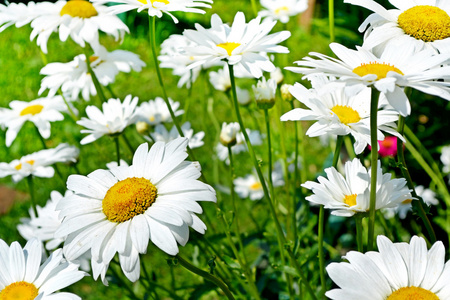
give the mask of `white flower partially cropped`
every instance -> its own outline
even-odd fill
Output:
[[[88,106],[86,109],[87,118],[84,117],[76,123],[88,129],[81,129],[81,133],[89,133],[89,135],[83,138],[80,143],[82,145],[90,143],[100,138],[104,135],[112,135],[120,133],[131,124],[134,124],[138,117],[135,112],[138,101],[138,98],[127,95],[122,103],[119,99],[114,99],[112,98],[102,104],[103,112],[95,106]]]
[[[443,148],[442,146],[440,159],[443,165],[443,170],[441,170],[445,173],[449,173],[450,171],[450,145],[444,147]]]
[[[308,7],[308,0],[286,0],[282,1],[278,0],[261,0],[260,3],[265,9],[259,12],[258,16],[270,18],[275,20],[279,20],[283,23],[289,23],[289,18],[305,11]]]
[[[199,163],[184,161],[187,157],[186,148],[188,140],[183,137],[167,143],[157,142],[149,149],[147,143],[140,145],[136,151],[131,166],[113,167],[109,170],[97,170],[86,176],[70,175],[66,186],[76,194],[62,199],[56,208],[61,210],[60,216],[64,217],[63,223],[56,233],[56,237],[68,236],[64,245],[64,254],[69,260],[74,259],[88,251],[92,254],[92,267],[94,280],[101,276],[104,283],[109,264],[117,252],[122,269],[127,278],[133,282],[139,279],[140,269],[139,254],[146,253],[149,241],[170,255],[175,255],[179,252],[177,243],[184,246],[189,238],[189,227],[203,234],[206,229],[205,224],[195,215],[203,212],[197,201],[216,201],[215,191],[208,185],[196,180],[201,176]]]
[[[52,33],[58,31],[60,40],[65,42],[70,35],[72,40],[82,47],[86,47],[86,42],[90,44],[95,50],[99,45],[99,30],[107,34],[114,36],[116,40],[123,37],[125,32],[129,32],[128,28],[118,17],[107,12],[109,7],[84,0],[71,0],[67,1],[61,0],[45,7],[45,11],[41,10],[41,14],[30,23],[33,30],[30,38],[33,39],[37,36],[37,43],[41,48],[44,53],[47,53],[47,41]]]
[[[345,163],[345,177],[338,172],[333,166],[324,170],[328,178],[320,176],[318,178],[319,183],[308,181],[301,186],[313,191],[313,195],[306,197],[307,200],[315,204],[324,205],[325,208],[332,209],[331,214],[341,216],[348,217],[358,213],[368,212],[370,205],[370,169],[368,170],[362,165],[358,158],[356,158]],[[377,171],[376,198],[375,210],[385,208],[396,207],[405,200],[412,199],[410,192],[406,186],[406,180],[402,178],[398,179],[391,179],[391,173],[382,174],[381,165],[378,161]]]
[[[247,176],[234,179],[235,192],[238,194],[240,198],[248,198],[253,201],[262,199],[264,197],[264,193],[261,182],[259,181],[258,177],[252,174],[247,175]],[[285,183],[283,178],[283,174],[281,168],[274,168],[272,174],[272,178],[273,186],[276,187],[283,186]]]
[[[211,8],[211,5],[206,3],[213,3],[213,0],[113,0],[115,1],[107,0],[92,0],[92,2],[102,4],[109,2],[119,3],[109,8],[111,12],[117,14],[136,9],[138,13],[147,9],[149,16],[154,16],[161,18],[164,13],[172,17],[174,22],[178,23],[177,18],[171,13],[179,11],[204,14],[205,12],[201,8]]]
[[[379,57],[365,48],[359,47],[355,51],[336,43],[329,44],[332,50],[339,59],[334,58],[318,53],[309,53],[319,59],[314,59],[307,57],[295,63],[301,67],[289,67],[285,69],[298,73],[306,74],[306,78],[322,74],[337,77],[341,81],[351,86],[356,93],[365,86],[372,86],[385,95],[389,103],[403,116],[409,115],[411,111],[410,103],[404,91],[404,87],[410,87],[426,93],[450,100],[449,83],[438,79],[450,79],[450,66],[443,66],[450,58],[450,52],[445,54],[437,54],[432,50],[428,49],[422,50],[418,49],[415,43],[408,41],[401,43],[390,43]]]
[[[312,81],[313,89],[307,89],[302,85],[297,83],[288,90],[297,100],[305,105],[309,109],[296,108],[282,115],[280,119],[283,121],[295,121],[304,120],[317,121],[308,130],[306,134],[311,137],[315,137],[330,134],[344,136],[350,134],[354,137],[355,141],[354,145],[355,153],[359,154],[363,152],[367,145],[371,145],[370,130],[370,114],[371,92],[371,88],[365,88],[353,96],[349,96],[344,85],[325,92],[321,89],[330,82],[324,77],[319,77]],[[383,131],[399,137],[403,139],[397,132],[397,127],[395,123],[398,119],[398,113],[391,107],[387,103],[386,99],[382,96],[379,102],[379,108],[377,122],[377,140],[383,140],[384,136]]]
[[[92,77],[88,70],[85,55],[82,54],[77,56],[71,61],[67,63],[50,63],[41,69],[40,74],[45,75],[41,82],[40,95],[49,88],[49,95],[55,95],[60,89],[69,100],[77,100],[81,93],[84,100],[89,100],[91,96],[97,95],[97,91],[93,82]],[[132,71],[140,72],[146,64],[140,59],[138,55],[128,51],[122,50],[115,50],[109,53],[102,45],[96,48],[93,56],[89,57],[90,65],[101,85],[106,86],[114,83],[116,76],[121,72],[128,73]]]
[[[10,3],[6,5],[0,4],[0,32],[1,32],[10,26],[14,25],[18,28],[23,26],[29,23],[34,19],[47,10],[54,4],[50,2],[40,2],[36,3],[31,0],[28,4],[20,3]]]
[[[228,123],[223,122],[222,124],[222,128],[220,134],[220,142],[225,146],[234,146],[237,142],[237,136],[240,130],[240,124],[236,122]]]
[[[155,127],[154,131],[150,133],[151,136],[155,142],[159,141],[160,142],[164,142],[166,143],[180,137],[177,129],[175,124],[169,132],[163,124],[160,124]],[[194,134],[194,130],[191,127],[190,122],[185,122],[181,127],[184,137],[188,138],[189,142],[188,145],[191,149],[198,148],[204,145],[203,139],[205,135],[205,132],[201,131]],[[152,142],[152,140],[148,137],[144,136],[148,141]]]
[[[236,144],[233,146],[231,148],[233,154],[238,154],[247,151],[247,147],[245,139],[241,131],[236,136]],[[253,146],[257,146],[262,145],[262,137],[261,133],[257,130],[251,130],[247,128],[247,133],[251,142]],[[224,161],[228,164],[229,163],[228,150],[225,146],[220,143],[219,142],[216,148],[217,153],[217,157],[222,161]]]
[[[276,45],[290,37],[290,31],[285,31],[268,34],[276,24],[276,21],[264,20],[262,23],[260,16],[246,24],[244,13],[238,11],[231,26],[224,24],[218,15],[214,14],[211,19],[211,29],[205,29],[199,24],[195,24],[196,30],[184,30],[183,35],[197,44],[197,45],[185,48],[186,54],[194,56],[200,56],[204,57],[189,65],[189,68],[193,68],[205,63],[212,64],[220,60],[226,60],[229,65],[241,66],[256,78],[262,77],[262,71],[272,72],[275,68],[274,64],[267,57],[266,53],[289,53],[287,47]]]
[[[393,41],[398,42],[412,42],[416,45],[416,49],[428,48],[440,53],[450,53],[450,31],[449,27],[450,23],[450,5],[448,1],[442,0],[424,0],[406,1],[392,0],[388,1],[396,8],[387,10],[375,1],[371,0],[346,0],[343,2],[364,7],[374,12],[359,27],[360,32],[366,30],[363,46],[368,49],[377,48],[377,52],[383,50],[386,45]]]
[[[377,300],[424,299],[437,300],[450,299],[450,266],[449,262],[445,262],[445,248],[442,242],[438,240],[428,251],[426,241],[421,237],[413,236],[409,243],[393,243],[386,237],[381,235],[377,237],[378,252],[371,251],[364,254],[356,251],[349,251],[344,258],[349,262],[333,263],[329,264],[326,269],[329,276],[339,288],[328,291],[325,295],[329,298],[335,300]]]
[[[156,125],[168,122],[172,122],[170,112],[164,100],[160,97],[156,97],[154,100],[150,100],[141,104],[136,110],[138,116],[138,120],[148,123],[150,125]],[[169,98],[169,102],[173,111],[175,116],[179,116],[183,114],[185,110],[179,110],[180,104],[179,102],[176,102]]]
[[[2,240],[0,240],[0,299],[37,299],[41,300],[62,299],[70,299],[77,300],[82,299],[73,293],[61,292],[57,291],[69,286],[83,278],[87,274],[78,270],[78,265],[64,261],[61,248],[55,251],[41,264],[43,251],[41,242],[36,239],[27,242],[23,250],[18,242],[13,242],[10,247]]]
[[[213,71],[209,72],[209,80],[212,85],[216,90],[225,92],[229,90],[231,87],[231,82],[229,73],[228,69],[225,65],[224,68],[219,69],[217,72]]]

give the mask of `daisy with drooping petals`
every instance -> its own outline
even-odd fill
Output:
[[[445,54],[437,54],[429,49],[419,50],[413,42],[405,41],[401,44],[390,43],[379,57],[365,48],[359,47],[355,51],[333,42],[330,47],[339,59],[332,58],[318,53],[309,53],[319,59],[307,57],[296,63],[301,67],[291,67],[285,68],[294,72],[305,74],[309,77],[322,74],[338,77],[338,80],[352,86],[355,93],[365,86],[372,86],[385,95],[389,103],[403,116],[410,115],[411,107],[408,99],[404,92],[404,87],[410,87],[426,93],[450,100],[449,82],[439,81],[437,79],[450,79],[450,66],[443,66],[450,58],[450,52]]]
[[[187,157],[186,148],[188,142],[187,138],[179,138],[166,144],[157,141],[149,150],[146,143],[139,146],[130,166],[113,167],[109,170],[96,170],[87,176],[71,175],[68,179],[67,185],[75,194],[61,200],[56,208],[61,210],[60,215],[64,217],[63,223],[56,233],[56,237],[68,235],[64,247],[64,253],[69,260],[75,259],[87,251],[91,251],[93,275],[96,280],[100,274],[103,281],[110,262],[117,251],[123,272],[133,282],[139,278],[140,271],[139,254],[146,253],[149,240],[162,250],[170,255],[175,255],[179,252],[177,244],[185,245],[189,237],[189,226],[203,235],[207,226],[195,215],[203,212],[197,201],[216,201],[215,193],[212,187],[197,180],[201,175],[198,163],[185,161]]]
[[[169,132],[163,124],[160,124],[155,127],[154,132],[150,133],[152,140],[148,137],[144,136],[145,139],[151,142],[156,141],[164,142],[166,143],[180,137],[179,133],[175,125]],[[205,135],[203,131],[198,132],[194,135],[194,131],[191,127],[190,122],[185,122],[181,127],[184,137],[188,138],[189,141],[188,146],[192,149],[200,147],[204,145],[204,141],[202,140]]]
[[[289,23],[289,18],[303,12],[308,8],[308,4],[307,0],[286,0],[282,1],[278,0],[261,0],[261,5],[266,9],[257,13],[262,17],[267,17],[275,20],[279,20],[283,23]]]
[[[81,298],[74,294],[65,292],[55,292],[79,281],[87,274],[78,270],[78,265],[65,261],[63,257],[61,248],[55,251],[41,265],[42,255],[42,243],[36,239],[27,242],[23,250],[18,242],[13,242],[10,247],[2,240],[0,240],[0,299],[10,300],[13,299],[37,299],[41,300],[60,299],[70,299],[77,300]]]
[[[81,130],[81,133],[89,133],[89,135],[83,138],[80,143],[82,145],[90,143],[98,139],[104,135],[113,135],[121,133],[128,126],[138,120],[135,111],[138,100],[138,98],[127,95],[122,103],[119,99],[110,99],[102,104],[103,112],[95,106],[88,106],[86,109],[87,118],[84,117],[76,123],[88,129]]]
[[[238,11],[231,26],[224,24],[218,15],[214,14],[211,19],[211,29],[205,29],[199,24],[195,24],[196,30],[184,30],[183,35],[194,42],[197,45],[184,48],[188,55],[203,57],[187,67],[193,68],[206,63],[213,64],[221,60],[226,60],[229,65],[240,65],[256,78],[262,77],[262,71],[270,72],[276,69],[265,53],[289,53],[287,47],[276,45],[290,37],[290,31],[285,31],[268,34],[275,25],[277,21],[264,20],[262,23],[260,16],[246,23],[244,14]]]
[[[326,269],[329,276],[339,288],[328,291],[325,295],[329,298],[335,300],[397,300],[414,299],[441,300],[450,298],[450,263],[445,261],[445,248],[442,242],[438,240],[428,251],[426,241],[421,237],[413,236],[409,243],[393,243],[386,237],[381,235],[377,237],[378,252],[371,251],[364,254],[356,251],[349,251],[344,258],[349,262],[333,263],[329,264]]]
[[[144,102],[137,108],[138,120],[145,122],[150,125],[156,125],[168,122],[173,122],[168,108],[164,101],[161,97],[156,97],[155,99]],[[169,98],[169,102],[173,111],[175,116],[179,116],[183,114],[185,110],[179,110],[180,104],[179,102],[176,102]]]

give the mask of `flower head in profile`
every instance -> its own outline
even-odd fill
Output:
[[[180,137],[179,133],[175,125],[169,132],[163,124],[160,124],[155,127],[153,132],[150,133],[152,139],[145,136],[143,137],[151,142],[154,141],[158,141],[167,143],[175,139]],[[190,149],[198,148],[204,145],[203,139],[205,135],[205,132],[201,131],[194,134],[194,130],[191,127],[190,122],[185,122],[181,127],[184,137],[188,138],[189,142],[188,145]]]
[[[274,79],[265,80],[264,76],[261,80],[258,80],[257,85],[253,85],[252,87],[255,97],[258,108],[263,109],[268,109],[272,108],[275,104],[276,97],[277,83]]]
[[[211,19],[211,29],[206,29],[199,24],[195,25],[197,30],[185,30],[182,34],[195,43],[194,46],[184,48],[188,55],[203,57],[189,65],[190,69],[206,63],[211,64],[221,60],[226,60],[229,65],[240,66],[257,78],[261,77],[263,71],[271,72],[276,69],[265,53],[289,53],[288,49],[277,44],[287,39],[290,35],[290,31],[284,31],[272,34],[268,34],[276,24],[276,21],[264,20],[262,23],[260,16],[246,23],[244,13],[238,12],[235,17],[232,25],[230,26],[224,23],[218,15],[214,14]]]
[[[445,261],[445,247],[441,241],[435,242],[428,251],[426,241],[421,237],[413,236],[409,243],[393,243],[386,237],[381,235],[377,237],[378,252],[371,251],[364,254],[356,251],[349,251],[344,258],[349,262],[333,263],[329,264],[326,269],[329,276],[339,288],[328,291],[325,295],[329,298],[335,300],[363,299],[378,300],[421,299],[437,300],[448,299],[450,295],[450,287],[448,283],[450,279],[450,263]]]
[[[185,246],[189,238],[189,227],[202,234],[206,231],[206,225],[195,215],[203,212],[197,201],[216,201],[215,191],[208,185],[196,180],[201,176],[199,163],[184,161],[187,157],[186,148],[188,140],[184,138],[178,138],[168,143],[156,142],[149,150],[147,143],[140,145],[136,151],[131,166],[112,167],[108,170],[97,170],[86,176],[76,175],[69,176],[67,186],[75,194],[62,199],[56,208],[61,210],[60,215],[65,218],[54,236],[59,237],[68,235],[64,245],[64,254],[70,260],[75,259],[87,251],[91,252],[93,276],[96,280],[100,274],[105,283],[105,275],[112,258],[118,253],[120,264],[126,277],[134,282],[139,278],[140,271],[139,254],[146,253],[149,241],[170,255],[176,255],[178,251],[178,244]]]
[[[240,126],[239,123],[235,122],[229,123],[228,124],[224,122],[222,125],[222,128],[220,134],[220,140],[221,144],[227,147],[228,146],[232,146],[236,145],[237,141],[237,136],[240,130]]]
[[[247,147],[244,136],[241,131],[236,134],[236,143],[231,148],[233,154],[238,154],[247,151]],[[251,130],[246,128],[247,133],[251,142],[253,146],[258,146],[263,144],[261,133],[257,130]],[[228,164],[229,163],[228,148],[221,143],[218,143],[216,149],[217,153],[217,157],[222,161],[224,161]]]
[[[144,102],[137,108],[138,120],[146,123],[150,125],[156,125],[168,122],[173,122],[169,110],[162,97],[156,97],[155,99]],[[175,116],[179,116],[183,114],[184,110],[179,110],[180,103],[173,100],[169,98],[169,102],[173,111]]]
[[[262,185],[258,177],[252,174],[247,175],[247,176],[234,179],[235,192],[239,195],[240,198],[248,198],[253,201],[262,199],[264,197],[264,193]],[[273,186],[276,187],[283,186],[285,183],[283,177],[283,173],[281,168],[274,168],[272,174],[272,178]]]
[[[258,13],[259,16],[264,17],[270,18],[275,20],[279,20],[283,23],[289,23],[289,18],[305,11],[308,7],[308,0],[286,0],[282,1],[276,0],[261,0],[260,2],[264,9]]]

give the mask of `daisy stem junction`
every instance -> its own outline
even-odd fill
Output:
[[[106,102],[106,100],[107,100],[105,96],[101,85],[96,75],[91,66],[90,59],[90,53],[88,47],[89,46],[83,47],[85,55],[86,63],[88,70],[89,74],[90,74],[99,98],[101,103]]]

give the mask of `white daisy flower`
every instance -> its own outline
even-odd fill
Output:
[[[110,11],[116,14],[136,9],[138,13],[147,9],[149,16],[154,16],[161,18],[164,13],[172,17],[174,22],[178,23],[177,18],[171,13],[179,11],[204,14],[205,12],[200,8],[211,8],[211,5],[206,3],[213,3],[213,0],[113,0],[91,0],[95,3],[103,4],[109,2],[119,3],[111,7],[110,6]]]
[[[10,26],[14,25],[18,28],[30,23],[34,19],[47,10],[54,4],[49,2],[40,2],[36,3],[31,0],[28,4],[20,3],[10,3],[7,5],[0,4],[0,32],[1,32]]]
[[[207,226],[195,215],[203,212],[197,201],[216,201],[215,191],[209,186],[197,180],[200,176],[200,169],[198,163],[185,161],[187,157],[186,148],[188,140],[184,138],[179,138],[168,143],[156,142],[149,151],[147,142],[139,146],[129,167],[117,167],[110,170],[96,170],[87,176],[75,175],[69,176],[67,185],[75,194],[61,200],[56,208],[61,210],[60,216],[64,217],[63,223],[56,233],[55,237],[68,236],[64,245],[64,254],[69,260],[74,259],[88,251],[92,254],[92,265],[94,280],[101,275],[103,282],[110,262],[117,251],[122,269],[127,278],[134,282],[139,278],[140,270],[139,254],[146,253],[149,240],[162,250],[170,255],[175,255],[179,252],[177,243],[184,246],[189,239],[189,226],[203,235]]]
[[[231,148],[233,155],[243,152],[247,151],[247,147],[245,139],[241,131],[236,136],[236,144],[233,146]],[[262,136],[258,130],[251,130],[247,128],[247,133],[251,142],[253,146],[257,146],[262,145]],[[228,148],[220,143],[216,147],[217,156],[221,161],[225,161],[229,165]]]
[[[442,146],[440,159],[443,165],[443,167],[442,171],[445,173],[449,173],[450,171],[450,145],[444,147],[443,148]]]
[[[246,106],[250,104],[252,99],[248,90],[239,88],[240,87],[236,87],[236,91],[238,103],[243,106]]]
[[[364,86],[372,86],[385,95],[390,104],[403,116],[409,115],[411,111],[410,103],[404,92],[404,87],[410,87],[428,94],[435,95],[450,100],[449,83],[436,80],[441,79],[450,79],[450,66],[439,67],[450,58],[450,52],[446,54],[437,54],[430,49],[419,50],[413,42],[406,41],[400,44],[392,43],[386,47],[379,58],[368,50],[360,47],[356,50],[352,50],[334,42],[329,46],[339,59],[332,58],[318,53],[309,53],[319,59],[307,57],[296,63],[302,67],[289,67],[285,69],[298,73],[308,74],[307,76],[321,74],[338,77],[338,81],[342,81],[352,86],[356,92]]]
[[[339,288],[328,291],[325,295],[329,298],[335,300],[384,300],[407,299],[426,299],[435,300],[450,299],[450,264],[445,261],[445,247],[441,241],[436,242],[428,251],[426,242],[422,237],[412,236],[410,243],[393,243],[386,237],[381,235],[377,237],[378,252],[371,251],[364,254],[356,251],[349,251],[344,258],[349,262],[333,263],[329,264],[326,269],[329,276]]]
[[[71,61],[67,63],[50,63],[41,69],[40,74],[45,75],[41,82],[40,95],[49,88],[49,95],[55,95],[60,88],[68,100],[77,100],[80,94],[85,100],[89,100],[91,95],[95,96],[97,93],[92,77],[88,70],[85,55],[83,54],[77,56]],[[114,83],[116,76],[121,72],[128,73],[132,71],[140,72],[146,64],[140,59],[138,55],[128,51],[122,50],[116,50],[109,53],[102,45],[96,48],[93,56],[89,57],[91,67],[101,85],[106,86]]]
[[[151,136],[155,142],[164,142],[166,143],[180,137],[180,136],[176,127],[177,126],[173,126],[169,132],[163,124],[160,124],[155,127],[154,132],[150,133]],[[180,126],[183,133],[184,137],[188,138],[189,142],[188,145],[191,149],[198,148],[204,145],[203,139],[205,135],[205,132],[201,131],[194,134],[194,130],[191,127],[190,122],[186,122]],[[152,142],[152,140],[148,137],[144,136],[148,141]]]
[[[273,107],[275,103],[276,97],[277,84],[275,80],[273,79],[266,80],[263,76],[262,79],[258,80],[257,85],[253,85],[252,87],[255,97],[258,108],[264,109],[268,109]]]
[[[41,265],[42,255],[42,243],[36,239],[27,242],[23,250],[18,242],[13,242],[10,247],[2,240],[0,240],[0,299],[38,299],[42,300],[59,299],[82,299],[74,294],[65,292],[55,292],[79,281],[87,274],[78,270],[78,265],[65,261],[63,257],[61,249],[55,250],[45,262]]]
[[[32,41],[37,35],[37,43],[41,48],[44,53],[47,53],[47,43],[48,39],[52,33],[58,31],[60,40],[65,42],[70,35],[72,40],[82,47],[86,46],[86,42],[90,44],[95,50],[99,45],[99,31],[102,31],[109,35],[114,36],[116,40],[123,38],[125,32],[129,32],[128,27],[116,16],[108,13],[108,7],[106,6],[84,0],[73,0],[65,1],[61,0],[51,5],[46,5],[46,12],[43,12],[30,23],[33,30],[30,37]]]
[[[286,47],[277,45],[279,43],[287,39],[290,35],[290,31],[284,31],[272,34],[268,34],[271,29],[275,26],[276,21],[264,20],[262,23],[260,16],[252,20],[248,23],[245,22],[245,15],[238,11],[231,26],[224,24],[218,15],[214,14],[211,19],[211,29],[205,29],[199,24],[195,24],[196,30],[184,30],[183,35],[197,44],[194,46],[185,48],[186,53],[193,56],[200,56],[204,57],[189,65],[190,69],[206,63],[211,64],[221,60],[225,60],[231,65],[240,65],[255,77],[258,78],[262,76],[262,71],[272,72],[275,67],[265,54],[268,53],[288,53],[289,51]]]
[[[313,191],[313,195],[306,197],[307,200],[315,204],[324,205],[325,208],[332,209],[331,214],[341,216],[348,217],[358,213],[368,212],[370,205],[370,177],[371,171],[366,169],[357,158],[345,163],[345,177],[340,174],[333,166],[324,170],[328,178],[320,176],[318,178],[319,183],[308,181],[301,186]],[[379,161],[377,166],[376,203],[375,210],[385,208],[396,207],[405,200],[412,199],[410,192],[406,185],[406,180],[402,178],[398,179],[391,179],[391,173],[382,174],[381,165]]]
[[[240,130],[240,124],[236,122],[228,123],[223,122],[222,127],[220,134],[220,142],[225,146],[234,146],[237,142],[237,136]]]
[[[173,122],[168,108],[164,101],[161,97],[157,97],[153,100],[149,100],[148,102],[144,102],[137,108],[138,120],[148,123],[150,125],[155,125],[168,122]],[[180,106],[180,102],[176,102],[169,98],[169,102],[173,111],[175,116],[180,116],[185,112],[182,110],[178,110]]]
[[[112,98],[102,104],[103,112],[95,106],[88,106],[86,109],[87,118],[84,117],[76,123],[86,128],[81,130],[81,133],[89,133],[89,135],[83,138],[80,143],[82,145],[90,143],[98,139],[104,135],[112,135],[122,133],[124,129],[137,120],[137,115],[135,112],[138,101],[138,98],[127,95],[122,103],[119,99],[114,99]]]
[[[234,180],[235,191],[239,197],[244,199],[248,198],[253,201],[262,199],[264,197],[264,193],[261,182],[259,181],[258,177],[252,174],[250,174],[244,177],[239,177]],[[283,173],[281,168],[274,168],[272,174],[272,178],[273,186],[276,187],[283,186],[285,183],[283,179]]]
[[[231,82],[229,72],[227,66],[223,66],[225,67],[220,69],[217,72],[213,71],[209,72],[209,80],[212,85],[216,90],[225,92],[229,90],[231,87]]]
[[[289,23],[289,18],[305,11],[308,7],[308,0],[286,0],[282,1],[276,0],[261,0],[260,3],[266,9],[259,12],[258,15],[262,17],[267,17],[275,20],[279,20],[283,23]]]
[[[390,0],[389,2],[396,8],[388,10],[373,0],[346,0],[343,2],[364,7],[374,12],[363,23],[359,28],[360,33],[366,30],[363,46],[368,49],[377,48],[377,52],[382,50],[390,41],[401,42],[411,42],[415,44],[416,49],[428,48],[440,53],[450,53],[450,31],[449,27],[450,23],[450,6],[448,1],[436,0],[426,0],[404,1]]]
[[[370,114],[371,92],[371,88],[365,88],[353,96],[349,96],[346,92],[346,86],[335,87],[337,88],[325,92],[321,90],[330,81],[323,77],[318,77],[312,83],[313,88],[308,90],[302,85],[297,83],[288,90],[297,100],[310,109],[296,108],[282,115],[280,119],[284,121],[312,120],[317,122],[312,125],[305,134],[311,137],[315,137],[330,134],[344,136],[350,134],[354,137],[355,141],[354,146],[356,155],[362,153],[367,146],[371,144],[370,131]],[[384,135],[382,131],[401,137],[397,131],[397,127],[395,123],[398,119],[398,114],[391,106],[386,106],[387,101],[382,97],[379,103],[380,110],[378,111],[377,140],[384,140]]]
[[[284,76],[280,68],[278,67],[276,67],[276,69],[270,73],[270,79],[274,80],[275,81],[277,85],[281,83],[284,79]]]
[[[51,128],[50,122],[59,121],[65,119],[61,112],[65,112],[67,108],[61,96],[55,96],[53,97],[46,97],[33,100],[29,102],[14,100],[9,103],[10,109],[4,109],[2,113],[2,119],[0,122],[3,126],[7,128],[6,137],[6,146],[9,147],[16,138],[18,133],[26,121],[32,122],[37,128],[41,136],[46,139],[50,138]]]

